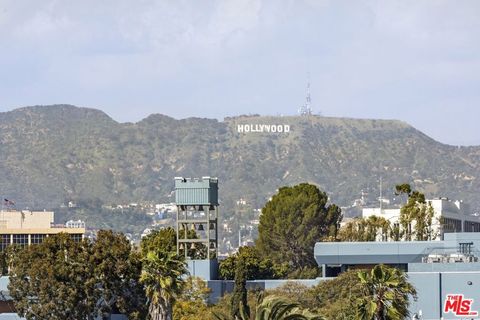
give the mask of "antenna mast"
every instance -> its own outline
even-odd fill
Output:
[[[310,75],[308,72],[307,79],[306,96],[305,100],[305,104],[300,107],[299,110],[300,115],[304,116],[308,116],[313,114],[313,112],[311,107],[311,103],[310,84]]]

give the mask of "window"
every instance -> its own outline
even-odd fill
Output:
[[[461,232],[462,230],[462,221],[460,220],[449,218],[443,218],[443,231],[444,233]]]
[[[71,239],[76,242],[80,242],[82,239],[83,234],[70,234]]]
[[[464,221],[464,232],[480,232],[480,223],[476,222],[468,221]]]
[[[0,251],[3,251],[6,247],[10,245],[11,237],[11,235],[9,234],[1,234],[0,237]]]
[[[31,244],[38,244],[42,243],[45,239],[46,238],[46,234],[31,234]]]
[[[28,246],[28,234],[14,234],[13,237],[13,243],[14,245],[18,245],[22,247]]]

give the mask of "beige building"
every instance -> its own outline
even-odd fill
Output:
[[[50,235],[61,233],[68,233],[76,241],[83,239],[85,232],[85,224],[78,221],[66,225],[54,225],[54,212],[50,211],[8,210],[0,210],[0,250],[4,250],[7,246],[12,244],[24,246],[41,243],[44,239]]]

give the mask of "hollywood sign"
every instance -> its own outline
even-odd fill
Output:
[[[240,133],[264,133],[262,132],[271,133],[289,133],[290,131],[290,125],[284,125],[280,124],[278,125],[256,124],[241,124],[237,125],[237,132]]]

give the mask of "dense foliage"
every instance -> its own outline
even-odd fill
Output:
[[[281,270],[281,266],[274,266],[270,259],[266,259],[261,257],[256,247],[252,246],[245,247],[240,247],[238,252],[221,261],[219,268],[220,279],[233,280],[235,276],[235,272],[237,263],[240,259],[243,261],[245,269],[245,276],[247,280],[258,279],[273,279],[283,277],[285,270]]]
[[[435,239],[437,235],[432,226],[435,223],[443,223],[440,221],[434,221],[434,210],[431,204],[427,202],[423,193],[413,190],[409,184],[401,184],[396,186],[395,190],[396,195],[406,197],[406,202],[401,209],[398,223],[394,223],[382,217],[372,216],[365,218],[357,217],[345,224],[338,233],[337,240],[344,241],[398,241],[402,240],[409,241],[414,240],[423,241]]]
[[[282,187],[263,208],[259,226],[259,236],[256,245],[261,255],[272,260],[276,264],[280,265],[287,263],[290,277],[315,277],[317,273],[317,265],[313,255],[314,246],[316,242],[336,237],[337,230],[342,217],[340,208],[333,204],[328,205],[328,196],[314,185],[304,183],[291,187]]]
[[[149,234],[142,239],[140,246],[142,255],[146,256],[148,252],[153,251],[176,252],[176,231],[173,227],[169,227],[158,230],[154,230]]]
[[[235,270],[235,277],[234,288],[231,299],[231,306],[230,315],[231,319],[235,320],[248,319],[250,314],[250,311],[247,300],[246,277],[246,268],[244,260],[240,258],[237,262]]]
[[[372,216],[367,218],[363,218],[357,217],[347,223],[341,228],[338,234],[337,239],[341,241],[386,241],[390,239],[394,238],[392,227],[389,221],[382,217]]]
[[[143,266],[140,281],[145,287],[146,295],[148,299],[148,311],[151,320],[173,320],[173,305],[175,301],[181,293],[185,282],[184,275],[187,273],[185,261],[175,253],[156,250],[154,251],[149,251],[143,259]]]
[[[210,312],[208,304],[208,300],[211,289],[208,288],[206,282],[200,278],[194,277],[188,277],[185,282],[183,288],[181,295],[179,296],[174,305],[174,309],[173,318],[176,320],[206,320],[210,318]]]
[[[19,313],[29,319],[91,319],[97,316],[103,316],[114,311],[126,314],[132,319],[140,319],[145,305],[143,290],[139,283],[139,278],[141,267],[138,258],[123,235],[113,233],[109,231],[101,231],[98,235],[98,242],[93,244],[87,241],[79,243],[72,241],[68,235],[64,234],[49,237],[41,244],[28,247],[18,251],[10,258],[10,279],[9,290]]]
[[[406,204],[401,209],[399,222],[401,227],[398,234],[398,238],[402,238],[405,240],[414,240],[423,241],[430,240],[436,237],[432,229],[432,227],[434,212],[432,205],[426,202],[425,195],[421,192],[412,190],[410,185],[406,184],[396,185],[396,192],[399,194],[406,194],[408,198]]]
[[[308,290],[305,290],[306,294],[296,293],[302,297],[303,304],[313,308],[328,319],[333,319],[356,320],[356,307],[357,299],[363,296],[363,290],[358,277],[358,271],[352,270],[343,273],[331,280],[321,282],[320,284]]]
[[[177,253],[176,240],[176,230],[172,227],[167,227],[158,230],[154,230],[149,234],[142,239],[140,246],[143,257],[150,251],[155,251],[170,252]],[[207,255],[206,250],[206,246],[203,244],[196,244],[195,247],[190,247],[186,248],[187,252],[189,258],[194,259],[205,259]],[[195,230],[190,230],[190,228],[187,232],[187,237],[190,239],[197,239],[198,237]],[[184,256],[185,247],[180,249],[180,255]],[[184,229],[180,229],[180,234],[184,234]]]
[[[358,298],[357,311],[357,319],[366,320],[399,320],[407,318],[410,314],[408,310],[409,300],[410,297],[416,297],[416,290],[407,280],[406,274],[400,270],[382,265],[378,265],[369,271],[361,271],[358,274],[363,292],[363,296]]]
[[[176,255],[171,229],[166,229],[152,234],[144,239],[140,251],[134,251],[124,236],[108,231],[100,231],[95,241],[74,242],[66,233],[49,237],[41,244],[23,248],[10,246],[3,256],[10,270],[10,293],[14,299],[18,312],[29,320],[52,319],[93,319],[97,317],[107,318],[109,314],[117,312],[127,314],[130,319],[145,319],[147,313],[150,320],[201,320],[208,319],[237,320],[293,319],[302,320],[337,319],[399,320],[408,318],[408,301],[417,294],[402,271],[384,266],[376,266],[372,270],[348,271],[333,279],[324,281],[310,288],[292,281],[277,289],[264,291],[247,291],[246,282],[248,272],[259,272],[255,263],[248,262],[253,256],[255,261],[255,248],[243,248],[234,261],[235,275],[235,285],[233,294],[228,294],[214,305],[207,304],[210,291],[203,280],[186,276],[186,266],[183,258]]]

